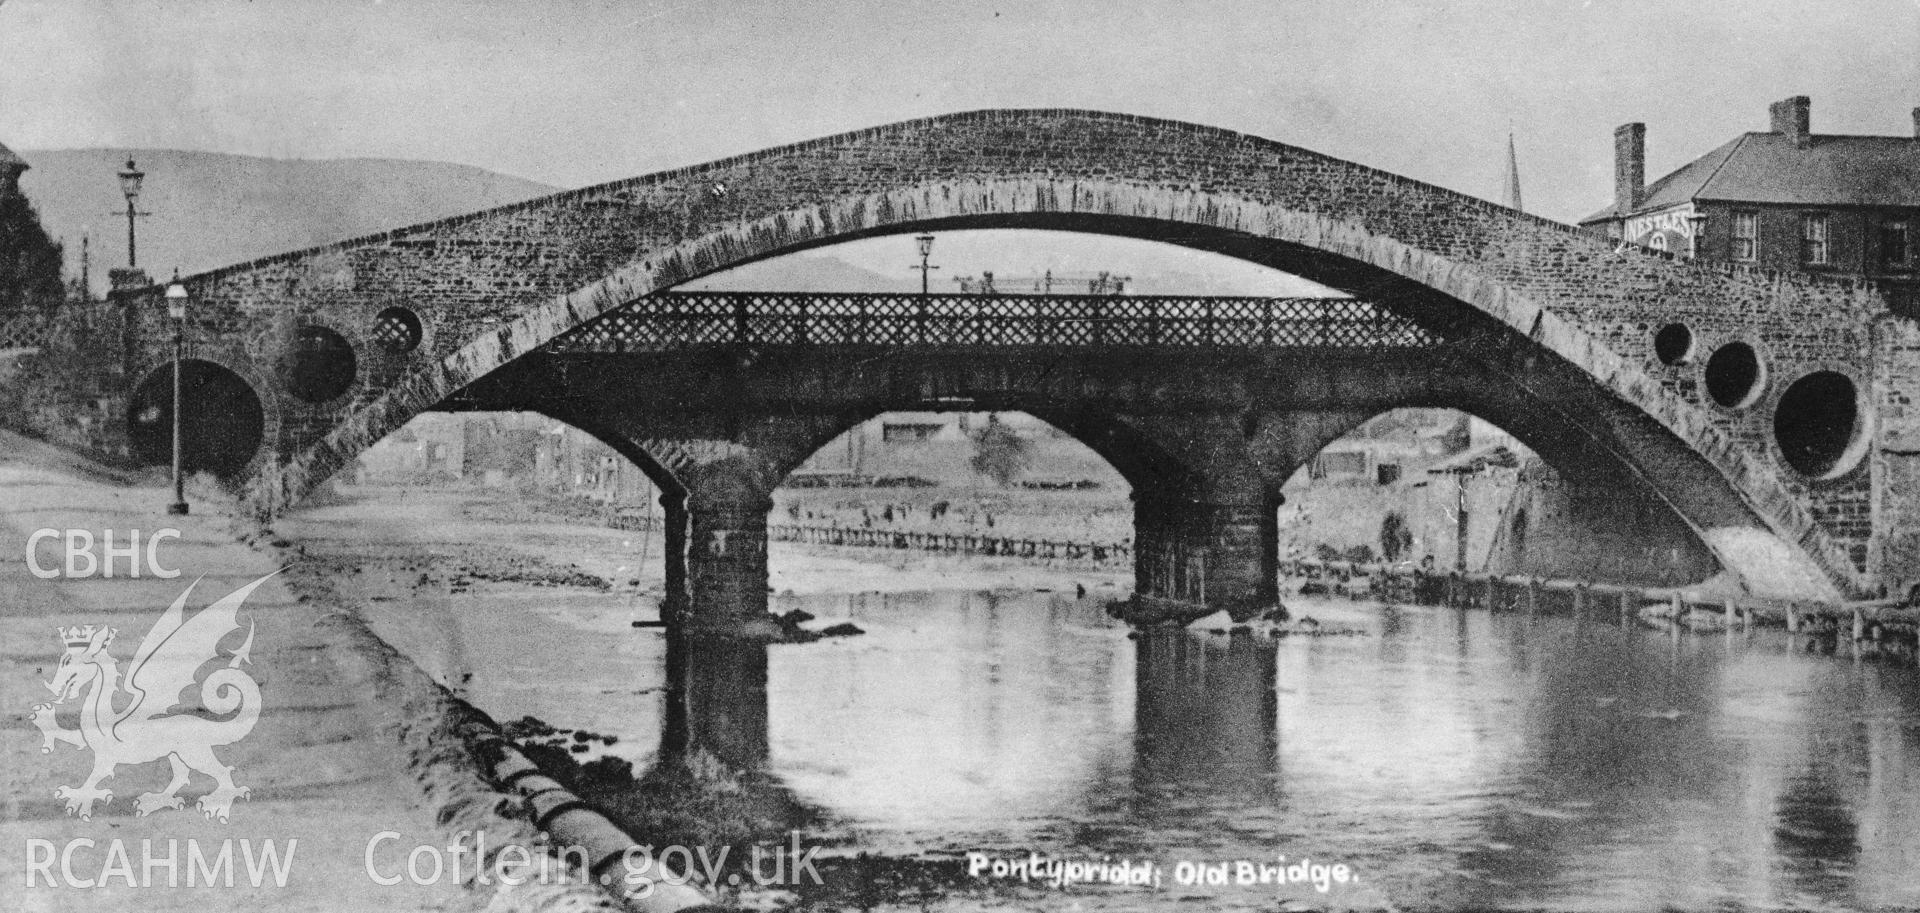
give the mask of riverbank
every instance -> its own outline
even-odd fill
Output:
[[[195,486],[190,517],[162,513],[172,494],[159,476],[115,472],[31,439],[0,432],[0,531],[14,557],[0,563],[0,640],[0,700],[11,722],[0,730],[0,759],[8,773],[0,835],[11,908],[35,911],[94,910],[108,907],[189,913],[223,910],[448,910],[484,904],[452,879],[379,885],[369,873],[369,842],[390,833],[386,846],[444,845],[450,835],[436,819],[443,808],[422,784],[441,767],[407,755],[410,743],[399,735],[404,720],[419,726],[422,691],[409,688],[395,666],[364,647],[349,622],[301,591],[299,551],[269,537],[249,536],[220,491]],[[191,610],[284,567],[247,597],[240,616],[250,626],[249,663],[231,663],[259,683],[259,717],[244,737],[214,750],[243,794],[220,820],[197,807],[214,785],[200,770],[178,792],[183,807],[136,815],[136,797],[167,785],[166,763],[123,763],[103,785],[111,794],[92,803],[84,820],[67,808],[55,789],[80,785],[104,746],[88,731],[81,747],[47,739],[28,717],[29,708],[54,699],[40,684],[56,676],[66,628],[94,623],[117,630],[106,650],[126,666],[167,607],[192,583]],[[134,529],[149,537],[162,527],[179,530],[151,550],[159,567],[181,572],[179,577],[130,576],[123,557],[115,574],[39,579],[21,555],[36,530],[84,529],[99,543],[113,530],[122,548]],[[225,848],[234,885],[189,885],[193,851],[215,860]],[[42,569],[64,567],[63,536],[41,539],[32,557]],[[57,728],[84,731],[77,708],[92,684],[73,699],[52,705]],[[270,847],[284,867],[284,876],[268,867],[257,887],[244,860]],[[152,852],[162,853],[158,870],[145,865]],[[41,854],[72,852],[50,865]]]

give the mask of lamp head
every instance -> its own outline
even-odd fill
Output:
[[[123,194],[131,206],[140,195],[145,174],[136,167],[133,159],[129,158],[124,169],[119,172],[118,176]]]
[[[934,241],[934,236],[930,234],[923,234],[915,237],[920,255],[924,258],[930,256],[931,249]]]
[[[190,296],[186,287],[180,279],[176,270],[165,291],[164,296],[167,302],[169,316],[175,320],[184,319]]]

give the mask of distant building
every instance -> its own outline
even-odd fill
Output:
[[[1384,486],[1403,482],[1419,482],[1421,472],[1471,448],[1514,447],[1514,438],[1489,423],[1472,416],[1451,410],[1410,408],[1390,411],[1374,418],[1324,448],[1306,467],[1306,479],[1316,482],[1357,483]]]
[[[994,272],[984,271],[978,276],[958,276],[954,278],[962,294],[1008,295],[1041,294],[1118,296],[1126,294],[1127,283],[1132,281],[1132,277],[1106,271],[1084,274],[1054,273],[1050,270],[1042,274],[1027,276],[997,276]]]
[[[1809,98],[1800,95],[1772,104],[1770,131],[1745,133],[1649,185],[1645,183],[1645,125],[1624,124],[1615,133],[1615,199],[1612,205],[1584,219],[1580,225],[1617,239],[1687,256],[1773,268],[1865,276],[1886,287],[1897,312],[1920,317],[1920,108],[1914,109],[1912,136],[1855,136],[1812,133]]]
[[[895,420],[888,415],[881,425],[881,439],[883,443],[912,443],[939,440],[957,439],[962,436],[950,421],[929,421]]]
[[[463,416],[444,413],[424,413],[367,449],[358,458],[360,480],[371,482],[401,482],[419,478],[458,479],[464,475],[466,439]]]

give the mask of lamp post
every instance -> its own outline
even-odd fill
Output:
[[[1457,572],[1465,572],[1468,564],[1469,510],[1468,489],[1469,475],[1478,473],[1470,460],[1461,464],[1427,470],[1432,474],[1453,476],[1455,493],[1455,527],[1456,543],[1454,567]]]
[[[930,253],[935,239],[932,234],[923,234],[915,237],[915,238],[922,261],[920,265],[911,267],[922,272],[923,284],[922,295],[930,294],[930,270],[940,268],[929,264]]]
[[[135,228],[136,218],[151,214],[137,211],[137,200],[141,192],[145,174],[136,167],[133,159],[129,158],[124,169],[117,173],[126,204],[128,264],[129,270],[137,268],[137,254]]]
[[[168,508],[169,515],[187,515],[190,509],[184,497],[184,485],[182,443],[182,380],[184,325],[189,297],[186,286],[180,281],[177,270],[165,292],[168,312],[174,323],[172,379],[172,476],[175,498]],[[131,219],[130,215],[130,242],[131,238]]]

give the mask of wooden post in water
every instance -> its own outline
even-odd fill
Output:
[[[1686,610],[1683,595],[1679,590],[1675,590],[1671,597],[1671,618],[1674,633],[1678,635]]]
[[[1494,610],[1496,605],[1496,581],[1494,577],[1488,576],[1485,580],[1485,607],[1490,612]]]
[[[1618,595],[1618,606],[1620,618],[1623,624],[1631,621],[1633,599],[1632,595],[1635,591],[1623,588]]]
[[[1866,625],[1864,613],[1861,609],[1856,607],[1852,612],[1852,638],[1857,643],[1866,640]]]
[[[1801,624],[1798,602],[1789,602],[1785,610],[1786,620],[1786,628],[1789,633],[1799,633]]]
[[[1527,585],[1526,610],[1529,617],[1538,613],[1541,598],[1542,582],[1539,578],[1530,579]]]
[[[1736,598],[1728,597],[1724,605],[1726,633],[1730,638],[1734,633],[1739,613],[1739,609]]]

